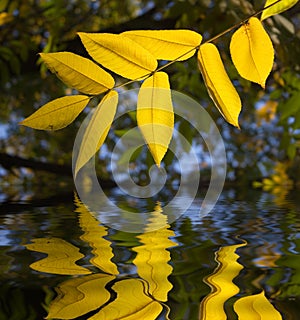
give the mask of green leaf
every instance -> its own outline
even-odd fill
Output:
[[[114,87],[114,80],[111,75],[90,60],[75,54],[68,52],[60,52],[56,53],[40,53],[40,55],[50,70],[56,74],[64,83],[71,87],[76,89],[82,93],[96,95],[106,91]]]
[[[157,68],[157,62],[151,53],[134,41],[123,35],[104,33],[93,34],[91,33],[84,33],[80,32],[79,35],[84,46],[92,58],[106,68],[128,79],[139,79],[145,77]]]
[[[158,72],[146,79],[143,83],[138,94],[137,109],[137,122],[156,164],[159,167],[162,160],[167,150],[172,137],[174,124],[174,115],[169,81],[168,76],[165,72]]]
[[[299,104],[300,98],[300,92],[296,92],[284,103],[280,103],[279,108],[280,114],[281,112],[280,120],[284,120],[291,116],[295,116],[300,109],[300,102]]]
[[[265,4],[264,8],[276,2],[277,2],[279,2],[275,4],[262,12],[261,19],[261,21],[271,16],[278,14],[287,10],[294,6],[299,0],[280,0],[282,1],[274,0],[267,0]]]
[[[85,314],[100,307],[108,301],[111,296],[105,287],[109,282],[115,279],[115,276],[102,274],[94,274],[82,277],[70,279],[60,284],[56,289],[58,291],[58,295],[55,300],[51,304],[46,319],[73,319]]]
[[[84,255],[80,253],[78,248],[67,242],[61,239],[57,238],[41,238],[39,239],[33,239],[32,242],[34,243],[25,245],[28,250],[45,253],[49,256],[31,264],[30,267],[35,270],[54,274],[74,275],[83,274],[90,274],[91,272],[87,269],[78,265],[74,262],[84,257]]]
[[[179,61],[185,60],[193,56],[196,50],[196,47],[200,45],[202,39],[201,35],[193,31],[189,30],[136,30],[132,31],[128,31],[121,33],[138,43],[143,47],[149,51],[156,59],[169,60],[173,60],[177,59]]]
[[[101,101],[97,107],[87,127],[83,136],[78,155],[76,161],[74,174],[75,178],[78,172],[94,155],[100,148],[104,142],[108,133],[114,118],[117,109],[118,99],[118,93],[115,91],[110,91]]]
[[[91,320],[120,320],[118,319],[127,320],[152,320],[156,319],[163,309],[160,303],[154,300],[145,293],[145,288],[147,285],[145,282],[138,279],[128,279],[117,282],[111,288],[116,292],[117,296],[116,299],[106,306],[103,307],[98,313],[88,319]]]
[[[35,129],[46,130],[56,130],[61,129],[67,126],[74,121],[79,114],[86,106],[90,99],[88,96],[80,95],[75,95],[73,96],[67,96],[56,99],[48,103],[41,107],[35,112],[30,116],[19,123],[22,125],[27,126]]]

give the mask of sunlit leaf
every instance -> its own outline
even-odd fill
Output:
[[[138,279],[128,279],[117,282],[111,288],[116,292],[117,296],[116,299],[106,306],[101,309],[100,312],[89,318],[89,320],[120,320],[118,319],[127,320],[155,320],[162,311],[162,307],[159,302],[152,299],[152,298],[145,294],[145,286],[147,285],[145,282]]]
[[[156,59],[169,60],[173,60],[177,59],[178,61],[187,59],[194,55],[196,47],[200,45],[202,39],[201,35],[193,31],[189,30],[134,30],[121,33],[138,43],[143,47],[149,51]]]
[[[119,34],[99,33],[94,34],[90,33],[84,33],[80,32],[79,35],[83,44],[90,55],[93,59],[108,69],[128,79],[137,79],[142,78],[152,72],[157,68],[157,62],[151,53],[137,43],[127,37]]]
[[[220,248],[216,255],[216,261],[218,262],[218,266],[212,275],[208,276],[206,279],[207,284],[211,287],[212,290],[210,294],[205,297],[201,302],[200,311],[200,320],[209,320],[213,319],[218,320],[226,320],[228,319],[224,309],[224,305],[227,300],[238,293],[239,289],[233,282],[233,280],[239,273],[244,267],[236,261],[239,257],[235,252],[237,248],[245,246],[244,242],[243,244],[233,245]]]
[[[56,74],[64,83],[71,87],[76,89],[81,92],[88,94],[96,95],[106,91],[114,86],[114,80],[110,74],[105,71],[89,59],[80,56],[69,52],[59,52],[55,53],[39,53],[50,70]]]
[[[256,18],[252,17],[235,32],[231,38],[230,49],[232,60],[240,75],[246,79],[258,83],[264,88],[266,80],[272,69],[274,58],[274,49],[270,38],[264,29],[261,22]]]
[[[224,118],[231,124],[239,128],[238,119],[241,109],[241,100],[235,88],[231,82],[227,74],[216,46],[210,43],[206,43],[201,45],[198,52],[198,64],[207,88],[209,94],[218,109]]]
[[[73,319],[85,314],[100,307],[108,301],[111,296],[105,287],[109,282],[115,279],[115,276],[102,274],[94,274],[83,277],[70,279],[62,283],[56,288],[58,295],[50,306],[48,315],[45,319]]]
[[[137,109],[137,122],[157,166],[159,166],[167,150],[172,137],[174,122],[174,115],[169,81],[167,73],[162,72],[158,72],[146,79],[143,83],[138,94]]]
[[[143,234],[137,236],[137,237],[143,245],[132,248],[137,253],[136,257],[133,261],[137,268],[137,271],[140,277],[147,281],[149,288],[147,292],[157,300],[162,301],[167,301],[168,292],[173,288],[172,284],[168,281],[168,277],[172,272],[172,268],[168,263],[170,260],[170,252],[165,249],[177,245],[177,244],[168,238],[175,236],[174,232],[168,228],[170,227],[167,223],[167,216],[163,215],[160,204],[158,204],[155,211],[151,215],[149,223],[147,227],[151,230],[156,229],[157,225],[158,227],[165,226],[157,230],[148,232],[147,231]]]
[[[76,162],[74,175],[76,176],[78,172],[94,155],[100,148],[104,142],[108,133],[114,118],[117,109],[118,99],[118,93],[115,91],[110,91],[102,100],[97,107],[93,114],[83,136],[78,155]]]
[[[262,12],[261,19],[262,20],[263,20],[271,16],[278,14],[287,10],[295,5],[299,0],[283,0],[279,1],[279,3],[277,0],[266,0],[265,6],[263,7],[267,7],[272,4],[276,2],[278,2],[278,3],[275,4]]]
[[[239,320],[278,320],[282,320],[282,316],[274,307],[266,297],[263,290],[261,293],[254,295],[243,297],[236,301],[234,305],[234,309],[238,316]]]
[[[48,103],[41,107],[35,112],[24,120],[19,123],[22,125],[27,126],[35,129],[46,130],[56,130],[61,129],[67,126],[74,121],[81,111],[85,108],[88,103],[90,99],[88,96],[80,95],[75,95],[71,96],[67,96],[56,99]]]
[[[31,244],[25,245],[28,250],[45,253],[49,256],[31,264],[30,267],[35,270],[42,272],[57,274],[71,275],[80,274],[90,274],[91,272],[87,269],[78,265],[74,262],[84,257],[84,255],[80,253],[78,248],[71,244],[59,238],[41,238],[39,239],[33,239]]]
[[[111,260],[114,257],[111,246],[111,242],[103,238],[108,235],[107,228],[100,224],[100,223],[78,198],[74,200],[77,207],[75,211],[79,213],[79,224],[84,233],[80,238],[89,244],[93,248],[91,253],[95,256],[90,259],[91,263],[103,271],[107,273],[116,275],[119,273],[117,267]]]

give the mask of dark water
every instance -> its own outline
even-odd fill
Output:
[[[71,194],[67,194],[59,200],[37,201],[33,199],[21,201],[4,201],[0,206],[1,213],[0,218],[0,316],[1,320],[44,319],[50,311],[50,317],[61,319],[178,319],[239,319],[261,319],[265,320],[278,319],[299,319],[300,309],[300,200],[297,192],[283,196],[251,190],[232,190],[223,191],[219,201],[212,212],[203,218],[199,216],[200,195],[184,216],[162,229],[146,234],[131,234],[103,227]],[[155,218],[159,219],[160,210],[156,210]],[[48,255],[48,260],[42,260]]]

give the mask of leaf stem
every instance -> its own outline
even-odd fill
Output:
[[[277,0],[277,1],[267,6],[252,14],[246,18],[232,26],[213,37],[205,41],[204,43],[207,43],[212,42],[216,40],[235,29],[236,28],[246,23],[249,19],[258,15],[267,9],[284,0]],[[201,43],[173,60],[158,68],[154,71],[144,76],[146,78],[159,71],[163,70],[176,62],[184,56],[189,53],[195,50],[199,49]],[[120,88],[140,80],[140,78],[138,78],[126,82],[122,84],[118,85],[111,89],[113,89]]]

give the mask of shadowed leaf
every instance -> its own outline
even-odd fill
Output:
[[[295,5],[299,0],[282,0],[280,1],[269,8],[263,11],[261,17],[261,21],[267,18],[276,14],[278,14],[287,10]],[[277,0],[267,0],[264,7],[266,7],[272,4],[273,3],[277,2]]]

